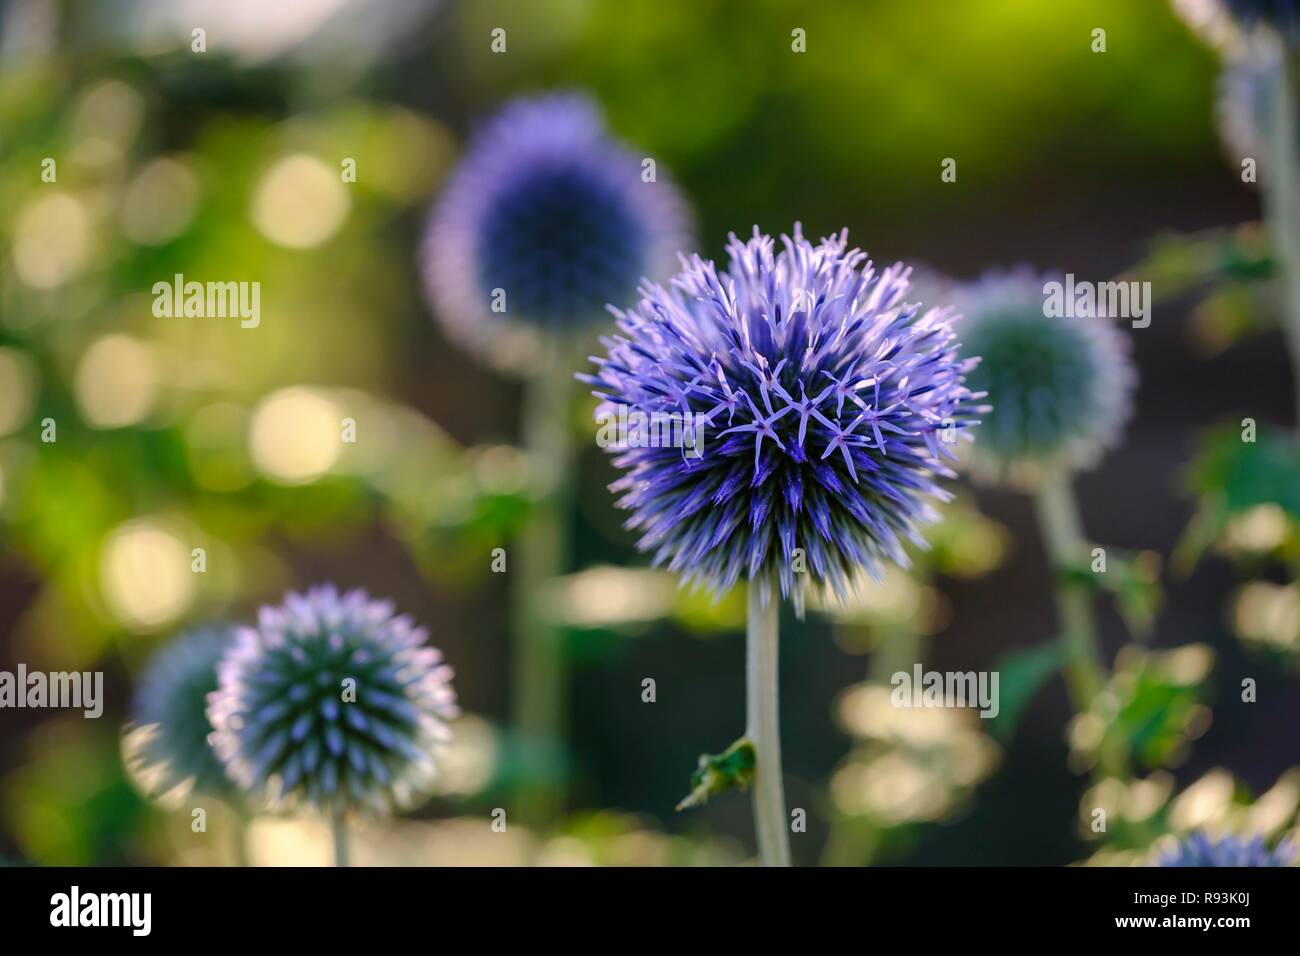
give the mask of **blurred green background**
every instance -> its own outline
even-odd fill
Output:
[[[1214,128],[1215,58],[1163,2],[1122,0],[817,0],[508,0],[0,2],[0,668],[103,669],[109,698],[98,722],[55,711],[0,712],[0,857],[46,864],[228,862],[228,847],[189,832],[188,819],[147,804],[124,772],[119,739],[134,678],[150,652],[186,625],[245,617],[286,590],[327,579],[387,596],[425,624],[454,667],[465,717],[443,791],[408,819],[361,835],[360,862],[518,862],[539,845],[550,862],[728,863],[750,854],[749,801],[731,794],[689,813],[673,813],[699,752],[719,750],[742,729],[742,598],[713,603],[644,568],[604,487],[612,478],[583,405],[572,426],[584,447],[574,494],[574,574],[553,587],[572,662],[568,814],[548,832],[493,835],[486,822],[520,770],[504,726],[508,693],[507,576],[490,574],[490,557],[530,511],[528,462],[517,449],[520,389],[449,346],[419,294],[417,247],[425,212],[476,122],[513,94],[577,86],[600,100],[616,133],[672,174],[695,207],[702,254],[719,255],[728,232],[847,229],[879,261],[906,260],[968,279],[986,268],[1025,262],[1103,280],[1143,260],[1157,236],[1255,220],[1259,199],[1227,157]],[[1065,693],[1058,679],[1027,701],[1018,727],[999,738],[948,711],[928,723],[893,726],[869,678],[921,654],[934,669],[986,669],[1053,634],[1049,581],[1026,498],[971,488],[915,576],[892,575],[853,608],[784,622],[783,715],[790,806],[807,809],[808,829],[793,840],[797,863],[1069,864],[1097,851],[1079,816],[1088,781],[1070,764]],[[1170,672],[1196,676],[1155,775],[1112,799],[1132,810],[1131,850],[1176,821],[1227,819],[1249,791],[1299,801],[1295,639],[1265,655],[1233,633],[1234,572],[1215,559],[1165,583],[1166,601],[1149,640],[1156,648],[1196,644],[1215,669],[1180,658]],[[1168,558],[1194,507],[1185,472],[1203,427],[1243,416],[1289,423],[1290,370],[1271,335],[1226,344],[1218,334],[1237,302],[1198,303],[1186,294],[1160,301],[1151,328],[1131,334],[1143,380],[1127,442],[1079,487],[1091,538]],[[262,325],[152,316],[150,287],[173,276],[261,281]],[[254,862],[323,862],[325,830],[306,820],[256,823]],[[1101,618],[1108,654],[1129,641],[1118,613]],[[1257,705],[1236,704],[1240,675],[1261,681]],[[340,418],[356,419],[358,442],[339,443]],[[957,159],[957,182],[940,183],[940,161]],[[658,702],[641,702],[642,678],[656,678]],[[490,52],[492,29],[507,30],[507,53]],[[206,53],[190,51],[192,28],[206,29]],[[792,29],[806,30],[807,53],[791,52]],[[196,547],[206,549],[206,573],[189,571]],[[41,181],[44,158],[57,160],[57,182]],[[44,419],[56,421],[57,443],[41,442]],[[1107,30],[1106,53],[1090,49],[1096,27]],[[338,176],[345,158],[356,160],[355,184]],[[1134,673],[1163,667],[1130,653]]]

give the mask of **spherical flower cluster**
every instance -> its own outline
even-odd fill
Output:
[[[1289,42],[1294,43],[1300,35],[1300,0],[1223,0],[1229,11],[1242,25],[1251,26],[1262,23],[1272,27]]]
[[[144,671],[131,704],[133,726],[125,738],[126,764],[151,797],[184,796],[194,791],[229,800],[235,791],[208,742],[213,729],[206,713],[206,696],[217,688],[217,664],[233,642],[234,628],[229,626],[211,626],[182,635],[155,654]]]
[[[1173,8],[1201,39],[1214,49],[1226,55],[1236,55],[1243,46],[1240,28],[1221,0],[1172,0]]]
[[[409,803],[433,781],[438,759],[450,735],[446,722],[457,714],[450,671],[438,650],[424,645],[428,633],[403,616],[395,616],[391,602],[373,600],[359,589],[341,595],[330,585],[287,596],[282,606],[261,608],[255,628],[242,628],[219,666],[219,686],[209,699],[208,713],[214,727],[212,745],[235,783],[277,807],[306,803],[334,817],[356,809],[380,812]]]
[[[595,359],[596,374],[579,376],[594,386],[602,420],[629,410],[661,422],[680,422],[683,439],[677,443],[626,441],[615,444],[614,464],[626,472],[613,486],[644,551],[654,551],[654,561],[720,593],[744,575],[766,584],[774,578],[799,605],[805,582],[845,597],[859,566],[877,574],[884,558],[906,565],[903,540],[924,544],[918,529],[936,518],[930,500],[947,498],[936,479],[953,474],[944,462],[980,412],[963,380],[973,361],[962,361],[946,312],[905,304],[908,270],[898,265],[877,273],[863,252],[848,247],[847,232],[814,245],[796,228],[777,253],[773,239],[756,231],[748,243],[731,236],[726,272],[694,255],[668,288],[646,282],[638,306],[615,313],[621,334],[602,339],[608,356]]]
[[[985,416],[972,452],[972,463],[977,472],[993,478],[1048,469],[1074,470],[1091,466],[1116,442],[1131,412],[1136,376],[1125,337],[1116,328],[1114,319],[1079,315],[1069,308],[1064,315],[1049,315],[1045,306],[1048,283],[1057,279],[1020,270],[1007,273],[993,273],[956,291],[953,304],[960,316],[956,325],[965,348],[982,359],[969,376],[969,387],[986,393],[993,410]]]
[[[649,177],[641,159],[608,136],[598,106],[583,95],[559,94],[511,102],[473,141],[430,217],[422,252],[426,291],[452,338],[502,369],[522,371],[536,358],[538,345],[556,336],[581,337],[595,320],[604,318],[605,304],[629,299],[642,275],[662,276],[671,270],[675,253],[688,241],[688,214],[675,188],[658,168]]]
[[[1278,54],[1274,52],[1256,57],[1237,58],[1226,63],[1219,76],[1216,115],[1220,136],[1232,161],[1237,165],[1245,158],[1254,159],[1260,166],[1268,168],[1270,159],[1266,138],[1272,127],[1272,87],[1276,73],[1273,61]]]
[[[1247,158],[1257,167],[1259,178],[1266,182],[1272,175],[1277,150],[1273,138],[1276,116],[1276,100],[1279,84],[1287,81],[1283,61],[1288,54],[1277,44],[1255,44],[1250,55],[1233,57],[1226,60],[1219,75],[1215,111],[1220,137],[1233,164],[1239,167]]]
[[[1270,850],[1261,836],[1251,838],[1229,835],[1216,840],[1202,832],[1197,832],[1179,842],[1177,846],[1159,857],[1156,865],[1163,867],[1283,867],[1292,865],[1296,859],[1295,847],[1285,842]]]

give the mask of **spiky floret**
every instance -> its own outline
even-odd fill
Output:
[[[127,766],[151,797],[182,796],[194,791],[229,800],[236,794],[208,741],[213,729],[207,715],[207,696],[217,688],[217,664],[233,641],[234,627],[226,625],[209,626],[181,635],[154,654],[143,672],[132,701],[132,722],[124,741]]]
[[[971,457],[976,470],[994,478],[1049,468],[1073,470],[1092,466],[1117,440],[1130,414],[1136,377],[1126,340],[1109,318],[1047,315],[1045,307],[1047,284],[1058,277],[1022,270],[991,274],[954,292],[954,305],[960,315],[956,325],[965,348],[982,358],[969,377],[969,386],[987,394],[992,410],[984,417]]]
[[[219,688],[208,698],[214,749],[236,784],[279,808],[304,802],[332,816],[358,809],[380,812],[410,804],[433,780],[438,759],[450,735],[446,722],[457,714],[450,670],[439,651],[426,645],[427,632],[404,616],[395,616],[392,602],[373,600],[359,589],[341,595],[329,585],[286,596],[282,606],[261,608],[255,628],[241,628],[218,669]]]
[[[800,605],[804,582],[845,597],[859,566],[877,574],[884,559],[907,564],[902,538],[922,544],[919,528],[936,518],[929,499],[947,499],[936,479],[953,474],[943,461],[980,412],[963,380],[973,361],[962,361],[945,311],[904,304],[908,271],[900,264],[877,273],[863,252],[848,246],[847,231],[812,245],[795,225],[793,237],[782,236],[783,250],[756,229],[747,243],[731,235],[726,271],[693,255],[668,288],[646,282],[636,307],[614,312],[621,334],[601,339],[608,355],[595,359],[596,374],[580,376],[601,400],[596,416],[609,422],[621,407],[648,416],[692,415],[699,426],[700,455],[679,447],[615,447],[614,464],[626,473],[611,486],[640,536],[638,547],[686,578],[721,593],[746,575],[766,583],[773,578]]]
[[[1162,867],[1283,867],[1292,865],[1296,859],[1296,847],[1284,841],[1271,851],[1261,835],[1251,837],[1228,835],[1216,840],[1203,832],[1197,832],[1180,841],[1176,846],[1159,857],[1156,865]]]
[[[642,275],[661,277],[671,271],[674,254],[687,242],[689,217],[676,189],[658,168],[652,182],[643,181],[642,160],[607,134],[598,105],[584,95],[556,94],[512,101],[475,137],[431,215],[422,251],[427,294],[452,337],[499,367],[519,372],[535,359],[538,344],[553,336],[580,336],[603,317],[605,304],[632,296]]]

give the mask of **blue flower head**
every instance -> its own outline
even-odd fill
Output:
[[[1156,865],[1162,867],[1281,867],[1293,865],[1296,858],[1295,847],[1284,841],[1271,851],[1261,836],[1250,837],[1227,835],[1216,841],[1204,832],[1197,832],[1182,840],[1172,849],[1159,857]]]
[[[1125,338],[1110,319],[1088,316],[1056,316],[1045,314],[1045,286],[1055,278],[1023,270],[989,274],[978,281],[956,289],[952,301],[960,316],[956,324],[964,346],[982,359],[969,376],[969,386],[987,394],[992,410],[985,416],[971,454],[975,470],[993,478],[1036,472],[1046,468],[1074,470],[1092,466],[1116,442],[1131,412],[1136,377]]]
[[[688,216],[676,189],[657,168],[652,182],[643,173],[643,160],[612,139],[605,130],[598,105],[577,93],[513,100],[475,137],[432,213],[422,250],[427,293],[452,338],[504,370],[523,370],[536,356],[538,343],[557,336],[582,337],[603,314],[607,302],[628,300],[643,275],[662,276],[671,270],[675,253],[687,242]]]
[[[668,288],[646,282],[638,305],[615,313],[620,334],[605,339],[595,374],[580,376],[601,400],[596,416],[609,421],[620,411],[696,423],[692,442],[621,442],[612,461],[625,473],[612,486],[642,549],[688,579],[721,593],[745,575],[766,584],[774,577],[801,608],[805,584],[846,596],[859,566],[877,575],[884,559],[906,565],[903,539],[924,544],[918,529],[937,517],[930,500],[947,498],[937,479],[953,474],[945,463],[980,411],[963,379],[975,361],[962,361],[946,312],[905,303],[908,271],[899,264],[878,273],[860,250],[848,247],[847,231],[813,245],[796,226],[781,248],[756,229],[747,243],[731,236],[725,272],[693,255]]]
[[[236,792],[208,742],[212,729],[207,714],[207,696],[217,688],[217,664],[233,641],[234,627],[213,625],[184,634],[158,651],[150,660],[138,683],[131,709],[133,726],[126,738],[126,763],[151,796],[183,795],[193,791],[229,800]]]
[[[1256,45],[1251,55],[1228,59],[1219,74],[1215,113],[1220,136],[1234,165],[1239,165],[1248,157],[1257,163],[1261,176],[1267,181],[1273,174],[1273,151],[1271,147],[1275,117],[1274,98],[1282,60],[1288,55],[1280,46]]]
[[[412,803],[434,778],[438,760],[450,735],[446,722],[457,714],[449,669],[437,649],[426,646],[427,632],[395,613],[391,602],[373,600],[360,589],[340,595],[333,586],[320,586],[301,594],[289,594],[281,606],[261,608],[255,628],[242,628],[219,667],[219,686],[209,699],[213,748],[238,786],[277,807],[305,803],[333,816],[352,810],[384,811]]]
[[[1290,41],[1294,42],[1300,32],[1300,0],[1223,0],[1233,16],[1244,25],[1251,26],[1262,23],[1271,26]]]

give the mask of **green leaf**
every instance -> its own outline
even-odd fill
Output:
[[[990,734],[1005,745],[1011,740],[1020,717],[1047,680],[1065,664],[1064,645],[1059,638],[1044,643],[1014,651],[1002,658],[996,669],[999,674],[999,714],[991,720]]]
[[[1254,442],[1243,441],[1241,427],[1233,425],[1212,430],[1206,437],[1201,454],[1192,469],[1192,485],[1201,496],[1221,496],[1229,514],[1235,514],[1259,504],[1276,503],[1293,516],[1300,517],[1300,448],[1289,434],[1276,429],[1259,428]]]
[[[706,803],[709,797],[736,786],[746,789],[753,780],[756,762],[756,752],[751,742],[746,738],[740,738],[720,755],[703,754],[699,757],[697,769],[692,773],[691,780],[692,791],[676,807],[678,811]]]

